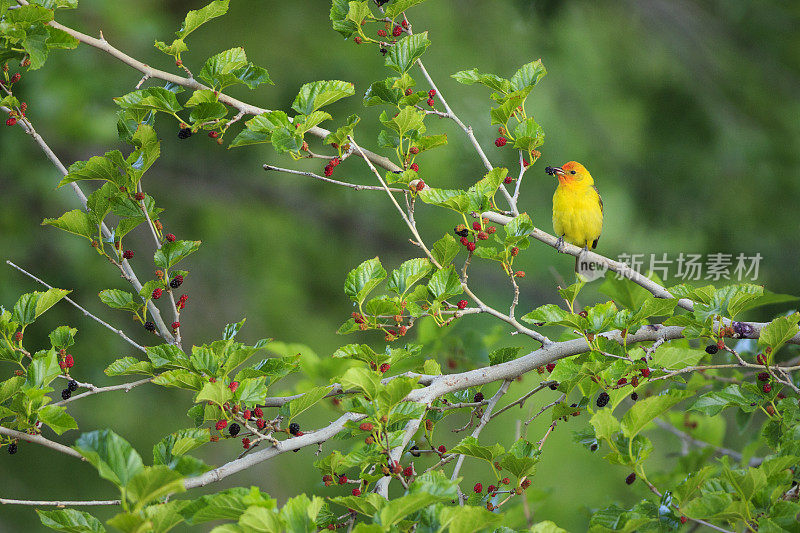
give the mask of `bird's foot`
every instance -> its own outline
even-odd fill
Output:
[[[558,253],[564,253],[565,244],[564,243],[564,237],[563,235],[558,238],[558,239],[555,247]]]

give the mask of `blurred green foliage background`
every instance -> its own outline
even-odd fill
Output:
[[[800,238],[796,211],[800,194],[800,10],[798,2],[753,3],[742,0],[651,0],[611,2],[541,0],[429,1],[409,13],[416,32],[428,30],[433,44],[422,59],[452,107],[475,131],[493,164],[516,167],[515,151],[493,146],[496,129],[489,125],[489,98],[485,88],[460,86],[449,75],[471,67],[509,77],[521,64],[541,57],[550,72],[529,97],[528,107],[547,134],[540,161],[526,176],[520,205],[548,232],[554,182],[542,168],[576,158],[590,169],[605,201],[606,223],[598,251],[614,258],[619,253],[762,253],[758,282],[777,292],[800,294],[797,278]],[[365,259],[379,254],[387,269],[417,254],[399,217],[381,193],[336,188],[304,177],[263,172],[263,162],[322,172],[320,162],[293,163],[264,145],[227,151],[202,134],[179,142],[176,124],[159,119],[163,156],[145,178],[144,187],[166,211],[161,217],[167,231],[205,243],[186,265],[192,271],[182,289],[191,297],[181,320],[187,344],[218,339],[224,324],[248,317],[241,337],[249,342],[267,336],[292,344],[275,349],[304,355],[303,375],[270,391],[277,394],[309,382],[324,383],[336,369],[329,356],[339,346],[359,339],[334,334],[352,310],[341,289],[346,272]],[[204,26],[190,37],[184,63],[196,73],[210,54],[241,44],[252,62],[267,68],[276,85],[231,94],[262,107],[287,110],[303,82],[337,78],[355,83],[357,95],[330,107],[337,125],[353,112],[363,116],[355,135],[363,146],[376,147],[378,108],[362,108],[359,97],[370,83],[390,75],[376,49],[344,41],[328,24],[328,1],[235,0],[228,15]],[[122,313],[104,308],[95,295],[103,288],[127,288],[114,270],[81,241],[39,223],[79,205],[69,188],[54,190],[60,175],[18,127],[0,129],[0,252],[57,287],[73,289],[73,298],[147,344],[154,340]],[[18,90],[36,127],[66,164],[122,146],[116,135],[114,98],[134,89],[140,74],[101,52],[83,45],[73,52],[53,52],[43,70],[25,74]],[[645,486],[625,486],[625,472],[571,442],[571,432],[586,424],[579,419],[561,425],[549,441],[528,502],[535,520],[551,519],[572,532],[586,528],[588,510],[617,502],[627,506],[647,495]],[[58,13],[58,21],[95,36],[101,30],[112,45],[149,64],[180,73],[151,43],[170,39],[187,10],[203,6],[205,1],[82,1],[78,11]],[[83,431],[110,427],[132,442],[149,463],[151,446],[168,432],[188,426],[188,394],[142,386],[129,393],[102,394],[70,406]],[[17,455],[0,457],[2,497],[46,499],[114,498],[112,486],[99,479],[90,466],[24,442]],[[79,327],[75,376],[98,385],[116,383],[101,372],[112,359],[134,354],[127,344],[65,304],[58,305],[25,338],[32,347],[44,342],[50,329],[64,323]],[[493,321],[471,316],[445,332],[423,323],[417,330],[428,357],[454,361],[459,369],[484,363],[492,347],[525,344]],[[422,178],[433,187],[468,187],[484,174],[478,158],[454,123],[428,118],[429,133],[448,133],[450,144],[419,159]],[[313,468],[314,450],[304,450],[264,464],[209,488],[257,484],[281,501],[302,491],[329,495]],[[527,276],[522,283],[521,312],[557,299],[556,283],[572,276],[572,260],[536,243],[518,259]],[[512,291],[497,268],[477,264],[469,277],[474,290],[492,305],[507,306]],[[515,425],[553,397],[537,395],[521,410],[510,410],[482,434],[481,441],[510,443]],[[423,205],[417,217],[424,238],[431,243],[459,221],[452,215]],[[6,266],[0,269],[0,304],[10,307],[21,293],[41,288]],[[127,239],[139,277],[147,280],[152,270],[150,237],[143,227]],[[40,527],[31,508],[0,507],[0,531],[32,531]],[[374,179],[356,157],[337,167],[335,177],[367,184]],[[209,445],[200,453],[209,464],[221,464],[239,453],[236,443]],[[675,462],[676,439],[663,435],[651,464]],[[306,427],[322,426],[336,414],[331,406],[301,420]],[[467,467],[464,486],[489,481],[488,471]],[[535,373],[511,388],[510,400],[517,397],[539,380]],[[538,420],[527,429],[533,441],[541,437],[547,422]],[[441,428],[437,436],[449,447],[461,437]],[[525,521],[519,505],[508,514],[519,528]],[[360,338],[382,350],[384,341],[375,335]],[[70,444],[79,434],[73,430],[59,439]],[[466,420],[456,415],[450,425],[459,428]],[[594,303],[592,289],[581,303]],[[343,445],[334,439],[325,449]]]

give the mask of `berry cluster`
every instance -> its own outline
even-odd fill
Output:
[[[334,158],[330,160],[328,164],[324,167],[324,175],[328,177],[330,177],[333,173],[333,169],[341,163],[341,161],[338,157],[334,157]]]

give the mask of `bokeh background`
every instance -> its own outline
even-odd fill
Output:
[[[800,3],[733,0],[524,1],[432,0],[409,12],[416,31],[428,30],[432,43],[423,60],[452,107],[474,130],[494,165],[516,166],[514,150],[495,148],[486,88],[458,85],[449,74],[472,67],[509,77],[523,63],[542,57],[549,73],[529,97],[528,108],[547,133],[541,160],[526,176],[521,203],[537,225],[549,231],[553,181],[542,168],[574,159],[586,163],[603,195],[607,216],[599,251],[612,257],[622,253],[760,253],[763,257],[757,282],[777,292],[798,294],[800,155]],[[341,289],[346,273],[364,259],[379,255],[388,269],[417,254],[388,199],[378,193],[340,189],[303,177],[263,172],[263,162],[322,171],[322,163],[293,163],[266,145],[226,150],[201,134],[179,142],[175,125],[162,119],[156,128],[163,139],[161,160],[146,174],[145,187],[167,211],[161,216],[167,231],[205,243],[186,265],[192,271],[183,288],[191,297],[182,319],[185,342],[198,344],[218,338],[224,324],[248,317],[240,337],[251,342],[267,336],[287,344],[274,346],[275,352],[303,353],[303,372],[270,392],[277,394],[311,382],[324,383],[335,369],[329,355],[340,345],[361,340],[383,349],[379,336],[341,337],[334,333],[352,310]],[[252,61],[268,69],[276,85],[230,93],[262,107],[287,110],[302,83],[326,78],[353,81],[358,95],[330,107],[338,125],[352,112],[363,116],[356,133],[362,145],[376,147],[378,108],[363,108],[359,97],[371,82],[390,75],[376,49],[347,42],[330,28],[327,1],[289,2],[233,1],[229,14],[194,32],[184,62],[196,73],[209,55],[241,44]],[[0,253],[57,286],[74,290],[72,297],[146,344],[154,341],[125,315],[103,307],[96,295],[101,288],[127,288],[113,270],[80,240],[39,223],[79,205],[69,189],[55,189],[59,174],[18,127],[0,129]],[[134,89],[140,74],[97,50],[81,45],[75,52],[54,52],[43,70],[25,74],[19,89],[36,127],[66,164],[122,146],[116,136],[114,98]],[[551,519],[571,531],[585,530],[590,510],[615,503],[630,505],[647,495],[643,486],[627,487],[622,481],[628,473],[571,442],[571,432],[587,424],[581,418],[562,425],[550,439],[528,500],[536,520]],[[168,70],[175,67],[151,45],[155,39],[169,41],[188,10],[203,6],[205,1],[82,1],[79,11],[58,13],[59,21],[92,35],[101,31],[112,44],[145,62]],[[132,442],[149,464],[152,445],[168,432],[188,426],[189,394],[142,386],[131,392],[100,395],[70,405],[82,431],[110,427]],[[0,457],[2,497],[45,499],[115,498],[112,486],[98,478],[90,466],[23,442],[17,455]],[[526,344],[492,321],[473,317],[444,332],[422,323],[410,340],[425,341],[425,355],[463,368],[484,363],[491,347]],[[126,343],[61,303],[25,336],[33,347],[57,324],[78,326],[75,376],[97,384],[117,383],[101,371],[112,359],[133,354]],[[282,501],[300,492],[334,495],[320,484],[311,449],[259,465],[209,489],[255,484]],[[485,171],[456,125],[428,118],[429,133],[448,133],[450,144],[419,159],[422,177],[433,187],[468,187]],[[556,284],[571,278],[572,260],[536,243],[518,261],[528,275],[522,283],[521,312],[557,299]],[[492,265],[474,265],[470,279],[475,291],[490,303],[505,306],[511,297],[508,283]],[[481,441],[511,443],[516,422],[553,398],[537,395],[521,410],[511,410],[483,433]],[[41,288],[5,265],[0,270],[0,304],[10,307],[21,293]],[[447,213],[421,206],[417,216],[424,237],[431,243],[459,221]],[[32,508],[0,507],[1,531],[34,531],[40,528]],[[136,251],[133,266],[144,280],[152,270],[150,237],[143,229],[125,240]],[[221,464],[238,453],[238,445],[229,442],[200,449],[209,464]],[[367,168],[354,158],[336,169],[336,177],[372,184]],[[670,465],[678,442],[673,437],[652,435],[666,449],[650,461]],[[325,407],[300,421],[309,428],[324,424],[337,414]],[[468,466],[464,486],[490,481],[486,471]],[[513,399],[539,381],[536,374],[511,387]],[[542,436],[547,422],[538,420],[527,430],[534,441]],[[437,435],[450,448],[460,437],[443,427]],[[518,505],[508,525],[521,528],[525,521]],[[592,286],[580,300],[586,305],[600,297]],[[57,440],[70,444],[79,434],[72,430]],[[782,310],[767,308],[752,316],[761,319]],[[113,510],[99,508],[96,515],[107,519]],[[462,426],[466,418],[455,416],[450,426]]]

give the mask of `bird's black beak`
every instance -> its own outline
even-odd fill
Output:
[[[562,168],[558,167],[551,167],[549,166],[545,168],[546,173],[552,176],[562,175],[566,174],[565,173]]]

